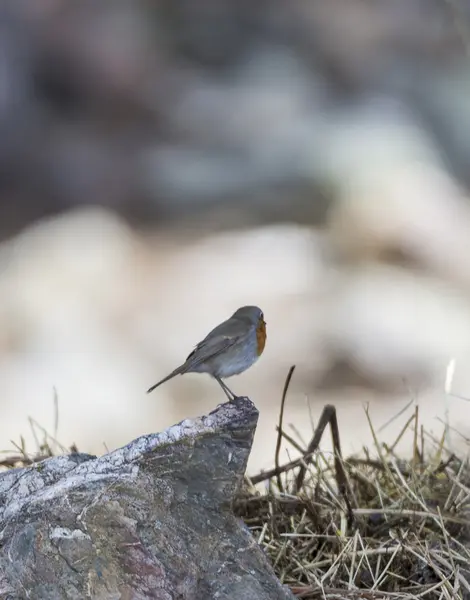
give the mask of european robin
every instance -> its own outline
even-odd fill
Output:
[[[231,317],[214,328],[195,348],[189,355],[184,363],[175,369],[167,376],[150,388],[147,393],[153,391],[156,387],[178,375],[182,375],[186,373],[207,373],[216,379],[231,402],[236,396],[222,380],[243,372],[255,363],[264,350],[266,339],[266,324],[262,310],[256,306],[245,306],[238,309]]]

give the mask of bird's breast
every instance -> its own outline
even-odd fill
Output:
[[[257,353],[259,357],[260,356],[264,350],[267,336],[266,331],[266,325],[264,321],[261,321],[256,330],[257,349]]]

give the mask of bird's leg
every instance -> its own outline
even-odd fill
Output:
[[[226,391],[230,394],[231,394],[232,398],[235,399],[239,397],[228,387],[224,381],[222,381],[222,383]]]
[[[230,402],[231,401],[232,401],[237,397],[228,387],[222,380],[219,376],[215,376],[215,378],[223,390]]]

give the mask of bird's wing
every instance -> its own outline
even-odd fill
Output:
[[[215,328],[202,340],[188,356],[184,365],[187,368],[193,368],[201,364],[211,358],[223,352],[238,342],[245,332],[243,326],[236,320],[229,319]]]

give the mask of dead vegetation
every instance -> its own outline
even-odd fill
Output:
[[[278,436],[287,439],[301,455],[300,459],[248,479],[235,505],[236,512],[246,523],[259,543],[270,557],[279,578],[297,597],[305,600],[332,599],[465,599],[470,599],[470,473],[468,461],[455,456],[445,449],[445,438],[435,440],[420,428],[417,408],[392,447],[381,444],[370,423],[376,445],[372,452],[365,449],[360,457],[342,458],[334,407],[326,407],[310,444],[304,449],[283,431],[282,413],[292,368],[283,395]],[[403,460],[395,454],[395,446],[408,430],[413,431],[414,446],[411,460]],[[327,423],[331,426],[334,450],[333,456],[324,454],[317,447]],[[261,492],[260,483],[266,484]]]

